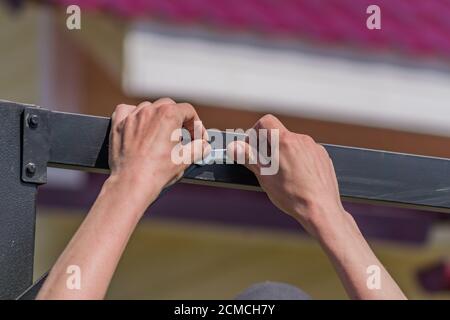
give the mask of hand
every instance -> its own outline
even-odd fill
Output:
[[[236,157],[242,157],[241,153],[244,153],[246,165],[256,176],[261,186],[273,203],[280,209],[300,222],[308,232],[314,236],[319,236],[321,232],[325,232],[343,216],[347,215],[341,203],[337,181],[332,161],[324,147],[318,144],[309,136],[291,132],[274,116],[266,115],[255,124],[254,129],[279,130],[279,171],[274,175],[261,175],[261,163],[249,164],[249,160],[258,153],[247,143],[242,141],[232,142],[228,147],[228,152]],[[271,150],[272,156],[275,150]]]
[[[128,186],[127,192],[135,190],[140,193],[141,198],[148,202],[147,206],[154,200],[161,191],[163,187],[179,179],[190,163],[197,161],[205,154],[209,152],[209,145],[206,141],[206,131],[193,107],[186,103],[175,103],[172,99],[164,98],[151,103],[146,101],[137,106],[122,104],[118,105],[113,113],[111,126],[109,162],[111,173],[109,180]],[[194,140],[183,146],[183,152],[189,156],[188,163],[176,164],[171,158],[172,151],[179,141],[171,141],[171,137],[174,131],[183,127],[190,132],[192,140],[194,136],[194,130],[198,130],[201,134],[201,138]]]
[[[112,115],[110,138],[109,159],[111,174],[103,186],[94,204],[85,219],[52,269],[38,295],[37,299],[103,299],[120,258],[136,226],[149,204],[154,201],[164,186],[180,177],[184,169],[193,161],[201,160],[203,151],[208,152],[209,144],[204,141],[206,134],[197,114],[191,105],[184,103],[177,104],[172,99],[159,99],[153,103],[143,102],[137,106],[120,104]],[[67,267],[77,265],[82,271],[81,285],[80,290],[72,290],[67,288]],[[193,132],[199,132],[199,138],[177,149],[179,139],[174,139],[176,131],[183,127],[188,130],[192,138],[196,138]],[[186,163],[176,164],[171,158],[173,150],[184,151]]]

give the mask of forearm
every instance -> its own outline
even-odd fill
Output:
[[[132,191],[136,186],[126,181],[118,181],[110,178],[105,183],[94,205],[64,251],[55,264],[37,297],[39,299],[102,299],[105,295],[113,274],[129,239],[139,220],[149,203],[142,195]],[[66,284],[71,275],[68,271],[70,266],[75,266],[80,272],[80,287],[76,289]]]
[[[338,274],[347,292],[352,299],[406,299],[401,290],[377,258],[364,238],[352,217],[346,212],[334,215],[338,221],[331,221],[319,232],[318,237],[320,243],[330,259]],[[376,280],[379,275],[379,282]]]

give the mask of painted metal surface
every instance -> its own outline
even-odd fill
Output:
[[[450,212],[450,159],[428,157],[390,152],[324,144],[334,163],[342,197],[356,201],[371,202],[444,212]],[[82,170],[108,172],[108,141],[110,122],[110,118],[56,112],[52,112],[49,118],[51,130],[49,166],[62,167],[69,167]],[[255,190],[260,190],[258,183],[253,174],[244,167],[239,165],[229,165],[214,164],[210,165],[199,166],[184,176],[182,181],[186,182]]]
[[[0,299],[12,299],[16,297],[32,283],[35,233],[35,203],[37,188],[36,184],[21,182],[22,165],[21,160],[21,130],[23,105],[0,101],[0,175],[1,179],[0,188]]]

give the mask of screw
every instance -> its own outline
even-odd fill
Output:
[[[39,123],[39,119],[37,115],[31,115],[28,119],[28,123],[30,127],[31,128],[35,128],[37,127]]]
[[[33,176],[35,174],[36,170],[36,165],[34,163],[30,162],[31,163],[28,163],[25,167],[26,172],[31,176]]]

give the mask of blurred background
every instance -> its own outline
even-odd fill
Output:
[[[207,128],[249,128],[262,114],[271,113],[279,117],[290,130],[309,134],[319,142],[450,158],[450,0],[444,0],[160,0],[89,0],[13,1],[0,2],[0,99],[35,104],[53,110],[108,116],[119,102],[133,104],[165,96],[194,104]],[[111,299],[229,299],[253,283],[267,280],[287,282],[301,287],[315,299],[347,299],[344,290],[319,246],[303,232],[299,226],[272,206],[263,193],[179,184],[153,206],[138,227],[119,266],[108,294]],[[345,203],[346,209],[352,213],[380,259],[408,296],[415,299],[450,299],[450,226],[448,216],[430,212],[351,203]],[[104,179],[104,175],[49,169],[49,183],[39,190],[35,277],[50,268],[76,229],[94,200]],[[368,29],[367,21],[371,15],[366,9],[371,5],[378,5],[381,15],[381,29]],[[72,29],[75,11],[67,10],[70,5],[78,5],[81,10],[80,29]]]

